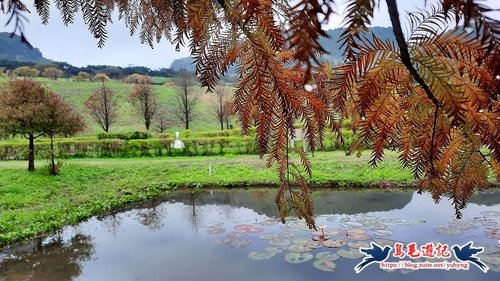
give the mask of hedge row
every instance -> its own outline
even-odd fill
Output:
[[[55,140],[56,156],[62,158],[81,157],[127,157],[150,156],[193,156],[212,155],[235,154],[257,154],[257,144],[254,137],[237,137],[229,136],[227,137],[209,137],[181,138],[185,145],[185,149],[173,149],[172,144],[176,138],[134,139],[129,140],[123,139],[68,138]],[[27,141],[6,141],[0,142],[0,160],[23,160],[27,159],[28,151],[28,145]],[[318,150],[328,151],[341,149],[347,150],[355,137],[352,132],[345,130],[344,135],[345,144],[341,145],[335,134],[329,133],[325,134],[322,146],[318,147]],[[35,142],[37,158],[46,158],[49,154],[49,141],[46,139],[42,139]],[[303,142],[296,142],[296,146],[301,147]]]
[[[57,157],[63,158],[78,157],[125,157],[150,156],[168,156],[172,155],[181,156],[213,155],[232,154],[255,154],[257,150],[255,139],[248,137],[216,137],[214,138],[193,138],[183,140],[185,147],[184,149],[173,149],[172,145],[175,139],[171,138],[155,139],[121,140],[123,139],[64,139],[56,140],[55,145]],[[27,159],[28,149],[27,142],[15,141],[10,142],[0,142],[0,160],[22,160]],[[49,152],[49,142],[46,140],[35,141],[35,149],[38,158],[46,158]]]

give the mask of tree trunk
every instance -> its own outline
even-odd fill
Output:
[[[54,144],[54,139],[52,133],[50,136],[50,149],[51,165],[49,173],[52,175],[56,175],[57,173],[55,162]]]
[[[224,122],[223,118],[220,118],[220,124],[221,130],[224,130]]]
[[[28,171],[30,172],[34,172],[35,170],[34,158],[35,156],[34,137],[33,133],[29,133],[28,135],[29,143],[28,163]]]
[[[189,130],[189,115],[186,111],[185,116],[185,122],[186,120],[185,125],[185,129],[188,130]]]
[[[146,130],[149,130],[150,126],[150,120],[149,119],[145,121],[145,124]]]

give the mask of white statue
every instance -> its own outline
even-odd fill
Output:
[[[176,132],[176,138],[173,143],[172,146],[175,149],[183,149],[185,146],[183,142],[179,139],[180,133],[178,132]]]

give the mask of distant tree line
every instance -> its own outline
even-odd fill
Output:
[[[5,70],[12,71],[17,68],[25,66],[38,70],[42,74],[46,68],[52,67],[63,71],[63,77],[69,77],[76,76],[81,72],[85,72],[93,76],[98,73],[103,73],[112,79],[121,79],[132,74],[138,74],[152,76],[172,77],[176,76],[177,72],[170,68],[164,68],[153,70],[147,67],[141,66],[120,67],[105,65],[90,65],[83,67],[77,67],[65,62],[36,63],[32,62],[22,62],[0,59],[0,68],[5,68]]]

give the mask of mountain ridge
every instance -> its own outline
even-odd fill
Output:
[[[328,52],[322,56],[319,60],[328,61],[334,64],[342,63],[344,60],[343,54],[345,48],[342,48],[339,40],[341,35],[345,30],[345,28],[327,29],[328,38],[324,37],[319,39],[320,45]],[[380,27],[376,26],[368,28],[368,32],[363,33],[362,36],[371,37],[371,33],[375,34],[378,37],[383,40],[389,40],[393,42],[396,42],[392,29],[392,27]],[[195,71],[195,66],[191,57],[183,57],[185,58],[176,59],[171,63],[170,68],[175,71],[179,71],[184,69],[188,71]],[[236,73],[236,68],[234,65],[228,72],[231,76]]]
[[[39,49],[34,47],[32,48],[22,41],[20,35],[12,34],[8,32],[0,32],[0,60],[8,60],[20,62],[33,62],[37,63],[42,62],[46,62],[48,61],[43,55]]]

